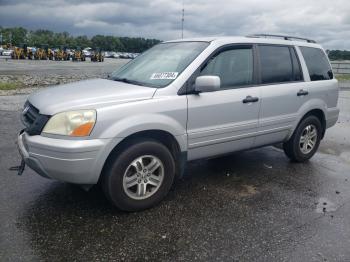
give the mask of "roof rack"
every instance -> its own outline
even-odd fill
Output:
[[[316,43],[316,41],[314,40],[309,39],[305,38],[291,36],[283,35],[265,34],[252,34],[254,35],[249,35],[246,37],[259,38],[283,38],[285,40],[301,40],[305,41],[309,43]]]

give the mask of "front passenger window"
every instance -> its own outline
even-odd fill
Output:
[[[212,75],[219,76],[221,80],[221,88],[231,88],[253,84],[253,52],[251,47],[246,48],[239,48],[222,51],[212,58],[202,70],[201,69],[200,75]]]

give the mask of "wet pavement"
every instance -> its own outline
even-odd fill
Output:
[[[269,147],[234,154],[217,159],[196,161],[189,164],[184,178],[178,181],[164,201],[155,208],[137,213],[125,213],[117,210],[109,204],[97,186],[87,193],[77,186],[44,179],[27,168],[21,178],[7,169],[18,164],[19,158],[14,142],[20,126],[18,111],[0,110],[0,176],[0,261],[89,261],[94,260],[107,261],[186,261],[190,260],[213,261],[350,261],[350,91],[342,91],[339,104],[342,110],[338,125],[329,129],[318,153],[308,163],[300,164],[291,163],[279,148]]]

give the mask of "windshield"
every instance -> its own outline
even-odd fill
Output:
[[[176,79],[187,66],[210,44],[206,42],[175,42],[173,43],[165,43],[157,45],[134,59],[118,70],[112,73],[111,79],[113,80],[152,87],[162,88],[166,86]]]

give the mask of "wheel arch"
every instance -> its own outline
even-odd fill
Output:
[[[314,108],[307,111],[299,118],[290,135],[288,139],[292,136],[296,129],[298,127],[302,120],[311,115],[313,115],[317,117],[320,121],[322,126],[322,133],[321,140],[324,137],[326,129],[326,119],[324,110],[323,110],[319,108]]]
[[[322,128],[322,138],[321,136],[322,140],[325,134],[326,128],[326,119],[324,111],[320,109],[314,109],[312,110],[311,110],[306,114],[304,116],[302,119],[302,120],[308,116],[310,115],[314,115],[315,116],[320,120]]]
[[[151,129],[133,133],[124,138],[112,148],[104,162],[99,178],[99,182],[104,172],[109,166],[112,162],[112,159],[114,159],[125,149],[129,146],[140,141],[145,140],[154,140],[166,146],[172,154],[174,158],[177,170],[176,177],[181,177],[184,168],[187,160],[187,150],[184,149],[183,141],[178,137],[176,137],[167,131],[162,130],[158,129]]]

